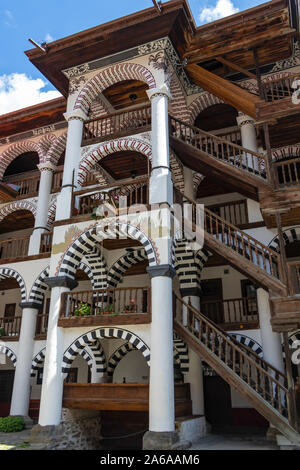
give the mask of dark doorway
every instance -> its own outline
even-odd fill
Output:
[[[208,376],[204,375],[204,393],[205,413],[207,421],[212,425],[212,430],[214,431],[220,428],[231,426],[233,422],[232,417],[232,413],[231,394],[230,387],[222,378],[217,375],[210,375]]]
[[[223,299],[222,282],[222,278],[217,278],[215,279],[205,280],[201,280],[201,312],[211,320],[216,323],[220,324],[224,323]]]
[[[15,370],[1,370],[0,373],[0,417],[4,417],[9,415],[10,409],[10,405],[13,387],[14,377]]]

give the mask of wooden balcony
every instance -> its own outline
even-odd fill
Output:
[[[48,314],[38,314],[37,317],[36,323],[35,340],[39,340],[46,339],[47,332],[48,328],[48,324],[49,316]]]
[[[86,121],[83,129],[82,146],[88,145],[109,140],[113,138],[131,135],[151,130],[151,105],[141,106],[118,112],[101,117]]]
[[[226,202],[218,204],[210,205],[208,204],[207,206],[209,210],[221,217],[230,223],[237,226],[242,228],[249,223],[247,203],[246,199],[241,200]]]
[[[63,407],[69,408],[116,411],[149,411],[149,384],[110,384],[106,383],[98,384],[69,384],[65,383],[63,393]],[[183,416],[188,416],[192,415],[192,404],[190,396],[190,386],[187,384],[174,384],[175,400],[175,413],[176,417]]]
[[[1,317],[0,320],[0,340],[7,341],[18,341],[21,327],[22,316],[14,316],[12,317]]]
[[[22,173],[17,175],[13,175],[3,178],[3,184],[11,186],[16,187],[17,193],[16,199],[21,199],[34,197],[38,195],[40,180],[40,171],[32,171],[34,172]],[[51,192],[59,192],[62,184],[63,171],[63,167],[60,167],[54,174],[53,176]]]
[[[78,216],[93,214],[97,208],[105,204],[108,208],[104,210],[103,216],[107,213],[110,206],[116,215],[119,211],[122,206],[120,203],[120,198],[126,198],[127,208],[135,204],[142,204],[147,205],[149,198],[148,192],[149,188],[148,178],[141,179],[135,180],[125,184],[116,184],[105,187],[95,188],[91,190],[84,189],[73,193],[72,214],[74,216],[80,215]]]
[[[227,299],[225,300],[201,302],[201,313],[220,326],[225,330],[231,330],[252,329],[259,328],[259,322],[257,302],[256,297],[244,297],[242,298]]]
[[[72,327],[95,326],[123,324],[143,324],[151,322],[151,293],[150,289],[147,285],[146,287],[140,287],[94,290],[65,293],[62,294],[60,316],[58,322],[58,326],[65,327]]]
[[[21,257],[26,257],[28,254],[29,241],[29,237],[16,238],[13,238],[1,241],[0,242],[0,260],[8,260],[15,259]]]
[[[280,189],[290,187],[300,187],[300,159],[299,157],[293,158],[277,162],[274,162],[276,183],[276,187]]]

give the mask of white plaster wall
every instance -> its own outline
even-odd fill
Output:
[[[149,377],[150,369],[140,351],[131,351],[119,362],[115,370],[113,377],[113,383],[123,383],[123,377],[125,377],[127,383],[149,383]]]

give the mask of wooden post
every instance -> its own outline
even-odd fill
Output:
[[[288,267],[286,255],[285,251],[285,247],[282,233],[281,218],[280,212],[276,212],[275,215],[276,224],[278,233],[279,244],[280,248],[280,255],[282,268],[282,272],[284,279],[282,280],[286,283],[288,290],[288,294],[291,295],[291,291],[292,285],[290,277],[290,273]]]
[[[292,372],[291,357],[289,345],[288,340],[288,336],[287,332],[282,332],[283,338],[285,357],[285,361],[288,391],[288,415],[291,426],[298,430],[298,420],[296,404],[296,399],[295,395],[294,382]]]

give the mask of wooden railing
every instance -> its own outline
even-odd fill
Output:
[[[212,236],[220,243],[226,246],[239,255],[268,274],[282,281],[285,280],[282,268],[280,255],[276,252],[251,236],[234,225],[228,222],[208,209],[204,207],[204,231]],[[191,227],[196,225],[199,221],[198,220],[199,211],[195,202],[191,200],[178,190],[174,189],[174,202],[180,204],[189,203],[191,206],[191,219],[185,222],[185,228],[187,222]]]
[[[63,174],[63,169],[61,169],[53,173],[52,187],[51,190],[53,192],[60,192],[61,186],[62,186]]]
[[[223,328],[233,326],[235,330],[238,326],[244,327],[249,324],[258,326],[258,310],[256,297],[245,297],[241,298],[238,298],[222,300],[216,300],[201,302],[201,312],[207,317],[215,323],[222,326]]]
[[[44,336],[47,334],[48,326],[49,315],[47,314],[39,314],[38,316],[37,314],[36,325],[35,336]]]
[[[52,248],[52,244],[53,232],[46,232],[41,234],[40,251],[40,253],[50,253]]]
[[[243,200],[233,201],[221,203],[220,204],[208,205],[209,210],[231,223],[238,226],[240,225],[247,224],[249,221],[248,215],[247,200],[245,199]]]
[[[84,124],[83,132],[82,145],[88,145],[92,143],[104,141],[111,138],[129,135],[150,130],[151,124],[151,105],[133,108],[123,111],[118,112],[101,117],[86,121]]]
[[[235,127],[230,130],[226,130],[214,131],[210,133],[222,139],[235,144],[240,145],[241,145],[242,140],[241,139],[241,132],[239,127]]]
[[[34,196],[38,194],[40,179],[40,173],[30,176],[21,176],[14,175],[7,177],[3,179],[3,183],[16,185],[18,189],[18,198],[26,198]]]
[[[15,316],[11,317],[0,317],[0,341],[4,338],[18,338],[20,333],[22,317],[20,316]]]
[[[288,77],[284,78],[279,78],[266,81],[261,84],[262,91],[264,99],[268,102],[272,102],[286,98],[291,98],[295,90],[292,85],[295,80],[300,79],[300,73],[296,74],[293,74]]]
[[[300,295],[300,261],[289,261],[288,263],[289,277],[291,284],[291,290],[292,295]]]
[[[148,178],[135,180],[126,184],[116,184],[105,187],[96,188],[92,190],[84,190],[78,191],[73,194],[73,215],[85,215],[93,213],[94,209],[104,204],[113,208],[117,213],[120,205],[120,197],[126,197],[127,208],[134,204],[148,204]]]
[[[293,186],[300,186],[300,157],[274,162],[273,164],[275,168],[275,175],[277,187],[281,188]]]
[[[29,242],[29,237],[25,237],[21,238],[17,238],[7,239],[3,241],[0,241],[0,259],[10,259],[14,258],[27,256],[28,252]]]
[[[169,118],[170,124],[170,136],[180,140],[211,156],[212,157],[236,168],[246,171],[265,180],[269,179],[267,162],[264,156],[218,137],[170,116]]]
[[[174,309],[175,322],[188,331],[193,339],[205,350],[209,352],[208,359],[211,354],[214,362],[219,364],[221,368],[225,368],[224,375],[229,373],[225,371],[230,369],[239,380],[242,386],[243,383],[248,386],[284,418],[288,421],[294,429],[296,425],[294,412],[295,408],[295,400],[294,389],[287,389],[287,380],[286,376],[251,350],[240,343],[191,306],[187,304],[174,292],[174,298],[175,302]]]
[[[131,288],[110,288],[99,290],[91,290],[66,293],[62,293],[62,298],[60,314],[60,318],[76,317],[80,318],[84,316],[113,315],[147,313],[151,313],[151,309],[150,305],[151,300],[149,287],[133,287]]]

